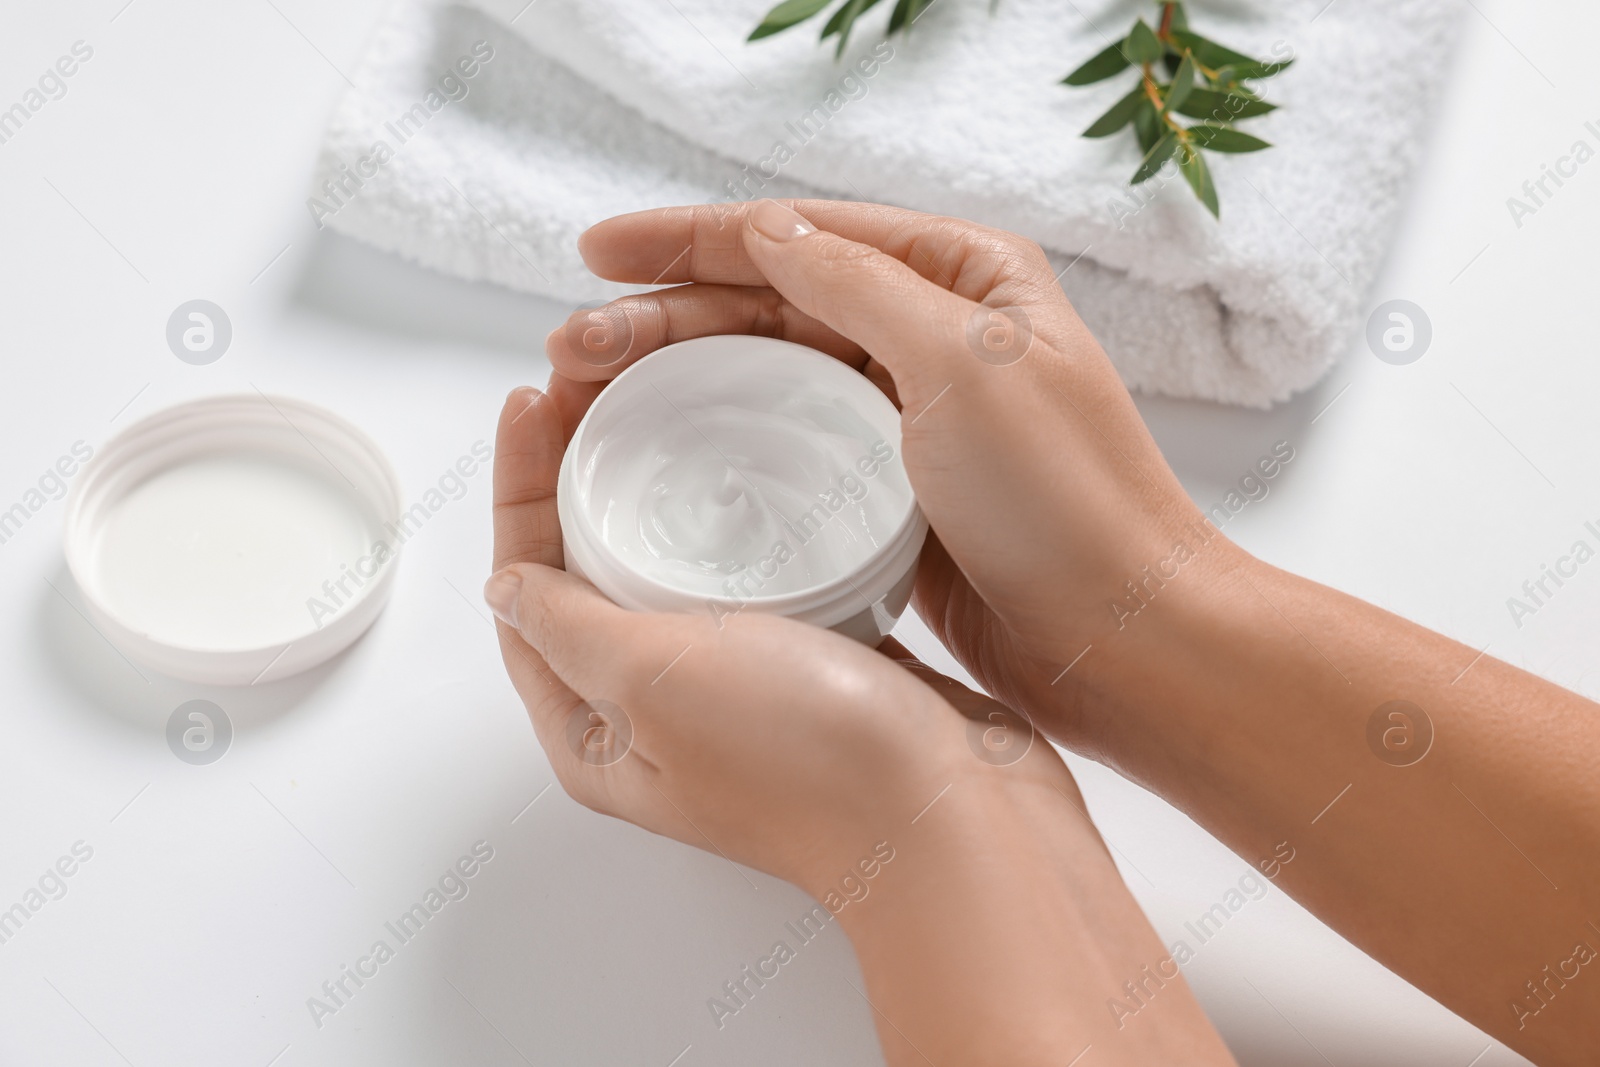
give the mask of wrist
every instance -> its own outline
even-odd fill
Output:
[[[1000,891],[1012,893],[1012,883],[1057,881],[1070,857],[1104,849],[1100,837],[1086,817],[1077,784],[1041,736],[1032,743],[1042,748],[1010,766],[992,766],[964,752],[952,760],[948,774],[927,779],[925,802],[905,804],[897,826],[884,826],[873,845],[883,861],[867,897],[837,912],[850,937],[876,937],[900,925],[911,910],[930,918],[936,912],[970,907]],[[841,881],[819,887],[823,894]],[[974,857],[982,857],[982,866],[973,866]],[[1057,886],[1040,894],[1050,898]]]
[[[1137,609],[1108,621],[1100,656],[1086,676],[1092,698],[1086,701],[1092,731],[1102,753],[1116,758],[1127,747],[1163,743],[1164,738],[1148,736],[1148,732],[1199,714],[1205,687],[1229,672],[1230,640],[1260,612],[1263,563],[1216,533],[1214,542],[1199,549],[1196,559],[1165,585],[1153,588],[1141,581],[1124,602]]]
[[[1216,635],[1233,631],[1251,608],[1262,564],[1201,519],[1171,537],[1172,547],[1109,581],[1089,611],[1061,623],[1061,631],[1074,634],[1054,655],[1061,663],[1034,672],[1035,684],[1021,703],[1042,729],[1071,749],[1116,765],[1123,746],[1163,742],[1149,733],[1169,718],[1190,713],[1192,693],[1208,674],[1193,672],[1194,650],[1216,647]]]
[[[1067,798],[1041,779],[1017,774],[1017,769],[980,765],[952,778],[948,790],[897,835],[892,854],[865,896],[836,913],[856,952],[887,1059],[892,1066],[925,1062],[1001,1062],[1026,1066],[1069,1062],[1082,1048],[1081,1027],[1069,1017],[1074,1002],[1103,1013],[1103,999],[1084,998],[1071,989],[1059,962],[1073,951],[1061,942],[1061,922],[1083,891],[1063,876],[1068,870],[1107,861],[1095,831]]]
[[[1106,1049],[1108,1065],[1176,1061],[1210,1064],[1231,1062],[1181,980],[1170,982],[1145,1025],[1121,1032],[1105,1004],[1164,954],[1161,944],[1128,891],[1097,832],[1083,812],[1081,796],[1059,759],[1040,738],[1040,749],[1007,768],[978,763],[952,781],[948,792],[901,835],[901,843],[866,897],[837,915],[855,950],[890,1067],[943,1063],[1059,1064],[1072,1062],[1090,1044]]]

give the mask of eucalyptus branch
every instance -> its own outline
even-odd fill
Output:
[[[1137,67],[1140,83],[1082,133],[1089,138],[1107,137],[1131,125],[1144,155],[1130,183],[1144,183],[1174,157],[1192,190],[1214,216],[1220,217],[1217,191],[1201,150],[1230,153],[1250,152],[1270,147],[1268,142],[1234,128],[1235,121],[1275,111],[1248,83],[1272,77],[1293,62],[1256,60],[1192,32],[1182,2],[1160,2],[1161,13],[1154,29],[1140,17],[1126,37],[1102,50],[1063,79],[1063,85],[1081,86],[1097,83]],[[768,12],[747,40],[753,41],[782,32],[823,12],[837,0],[783,0]],[[822,26],[820,41],[837,38],[835,56],[842,56],[856,21],[880,0],[844,0]],[[895,0],[885,31],[890,36],[908,29],[934,0]],[[1185,126],[1178,115],[1201,120]]]
[[[1182,2],[1161,2],[1161,16],[1154,30],[1140,18],[1126,37],[1102,50],[1063,79],[1063,85],[1080,86],[1101,82],[1135,66],[1141,76],[1138,84],[1084,131],[1086,138],[1108,137],[1131,124],[1144,155],[1130,182],[1136,185],[1149,179],[1174,157],[1190,187],[1215,217],[1221,215],[1215,184],[1201,150],[1240,154],[1270,147],[1268,142],[1234,128],[1236,120],[1262,115],[1276,109],[1246,83],[1273,77],[1294,61],[1261,61],[1229,49],[1191,31]],[[1185,126],[1179,115],[1202,120]]]
[[[746,41],[754,41],[780,32],[811,18],[830,6],[836,0],[784,0],[768,12],[761,22],[750,34]],[[835,53],[836,59],[844,52],[852,29],[857,19],[877,4],[880,0],[846,0],[824,24],[818,43],[832,37],[838,37]],[[912,25],[934,0],[896,0],[885,33],[891,36]],[[991,0],[991,15],[998,0]]]

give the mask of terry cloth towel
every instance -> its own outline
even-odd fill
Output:
[[[1210,155],[1223,213],[1213,221],[1173,169],[1136,189],[1126,184],[1140,156],[1130,132],[1091,142],[1078,133],[1131,87],[1132,72],[1086,89],[1056,82],[1155,5],[1118,0],[1003,0],[993,16],[985,0],[935,0],[907,36],[879,37],[888,3],[862,19],[842,60],[816,41],[817,19],[768,40],[744,43],[771,0],[475,0],[475,8],[402,0],[388,13],[327,133],[308,207],[319,223],[442,271],[581,303],[624,292],[587,275],[574,246],[584,227],[615,213],[668,204],[806,195],[882,201],[975,220],[1030,236],[1052,254],[1064,288],[1132,389],[1264,407],[1314,383],[1355,339],[1365,291],[1381,260],[1458,25],[1458,0],[1195,0],[1189,17],[1198,32],[1262,58],[1296,58],[1265,90],[1281,110],[1243,124],[1276,146],[1253,155]]]

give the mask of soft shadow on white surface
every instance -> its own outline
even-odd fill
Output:
[[[325,229],[317,234],[292,292],[292,301],[309,311],[357,325],[373,333],[419,339],[465,342],[481,346],[542,354],[544,334],[563,319],[569,310],[553,301],[490,284],[465,281],[422,268]]]
[[[863,984],[851,948],[836,922],[802,945],[785,926],[816,905],[796,888],[720,858],[594,815],[558,794],[556,787],[510,829],[537,838],[537,849],[507,848],[496,881],[485,880],[479,908],[467,909],[437,963],[459,989],[437,1006],[445,1015],[465,1010],[464,998],[535,1062],[669,1063],[691,1044],[683,1063],[788,1065],[823,1064],[881,1066],[870,1009],[857,991]],[[707,1005],[711,997],[727,998],[722,986],[781,939],[796,949],[796,957],[719,1027]],[[544,976],[569,969],[575,980],[553,989]],[[639,893],[645,883],[672,884],[673,893]],[[571,969],[573,960],[592,960],[592,965]]]
[[[1341,362],[1317,386],[1269,410],[1248,409],[1206,402],[1136,394],[1136,404],[1169,464],[1198,503],[1205,507],[1224,494],[1279,440],[1302,445],[1312,432],[1311,422],[1342,387],[1345,368]]]
[[[90,618],[75,584],[64,566],[45,583],[41,583],[33,610],[38,624],[32,630],[40,663],[47,666],[61,687],[76,692],[86,704],[114,720],[143,731],[161,735],[173,710],[188,700],[207,699],[221,705],[232,721],[236,735],[285,715],[308,700],[365,639],[365,635],[328,662],[291,677],[250,686],[227,687],[203,685],[172,678],[131,660],[109,642]]]

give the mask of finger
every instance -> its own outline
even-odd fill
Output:
[[[606,790],[601,778],[587,772],[583,741],[592,712],[600,710],[584,698],[593,691],[565,679],[549,663],[542,650],[529,643],[514,622],[524,614],[518,606],[522,573],[535,572],[556,576],[588,589],[601,599],[587,584],[558,570],[534,564],[519,563],[493,574],[484,588],[484,597],[496,616],[503,658],[518,694],[522,698],[537,737],[558,780],[570,797],[598,810],[604,809]]]
[[[497,429],[493,479],[493,566],[497,570],[517,561],[562,566],[562,544],[556,501],[556,489],[564,447],[604,383],[577,382],[553,373],[547,394],[527,385],[513,390],[504,404]]]
[[[562,427],[561,436],[563,447],[569,443],[582,419],[595,399],[603,389],[606,383],[602,381],[582,381],[573,379],[557,373],[552,373],[549,383],[548,394],[558,413]]]
[[[661,347],[687,339],[720,334],[750,334],[787,340],[827,352],[860,371],[868,359],[860,346],[797,309],[771,287],[710,284],[691,284],[621,298],[601,307],[577,311],[546,338],[546,352],[556,371],[570,378],[587,381],[612,378],[634,362]]]
[[[530,562],[559,566],[562,558],[560,533],[556,513],[555,489],[563,448],[561,413],[550,397],[529,385],[513,390],[504,404],[497,431],[493,482],[494,566],[497,570],[513,562]]]
[[[667,207],[617,216],[595,225],[580,237],[579,250],[590,270],[603,278],[637,284],[675,284],[688,281],[742,285],[764,285],[765,277],[744,246],[741,235],[754,204]],[[823,200],[782,200],[820,228],[879,249],[909,265],[919,275],[975,299],[984,298],[979,289],[993,284],[1003,276],[1032,277],[1049,266],[1038,246],[1005,231],[989,229],[964,220],[916,212],[885,205]]]
[[[489,579],[484,595],[498,619],[516,632],[568,688],[587,697],[604,697],[624,704],[639,687],[640,664],[652,665],[659,659],[663,667],[673,654],[667,651],[667,629],[653,624],[659,616],[631,612],[616,606],[587,581],[551,567],[519,563],[497,572]]]
[[[967,350],[965,337],[980,304],[927,281],[903,262],[873,246],[816,228],[809,220],[776,201],[762,201],[747,213],[743,239],[748,254],[776,290],[798,309],[861,345],[890,371],[906,409],[920,408],[957,382],[972,377],[983,363]]]
[[[562,554],[559,527],[555,512],[555,485],[562,449],[562,414],[552,396],[528,386],[512,390],[504,405],[496,435],[494,478],[494,558],[496,569],[513,562],[561,563]],[[545,728],[558,708],[576,703],[578,697],[559,681],[542,658],[506,626],[497,626],[502,654],[510,678],[529,711],[541,741],[559,777],[563,772],[563,753],[557,742],[561,734]]]

